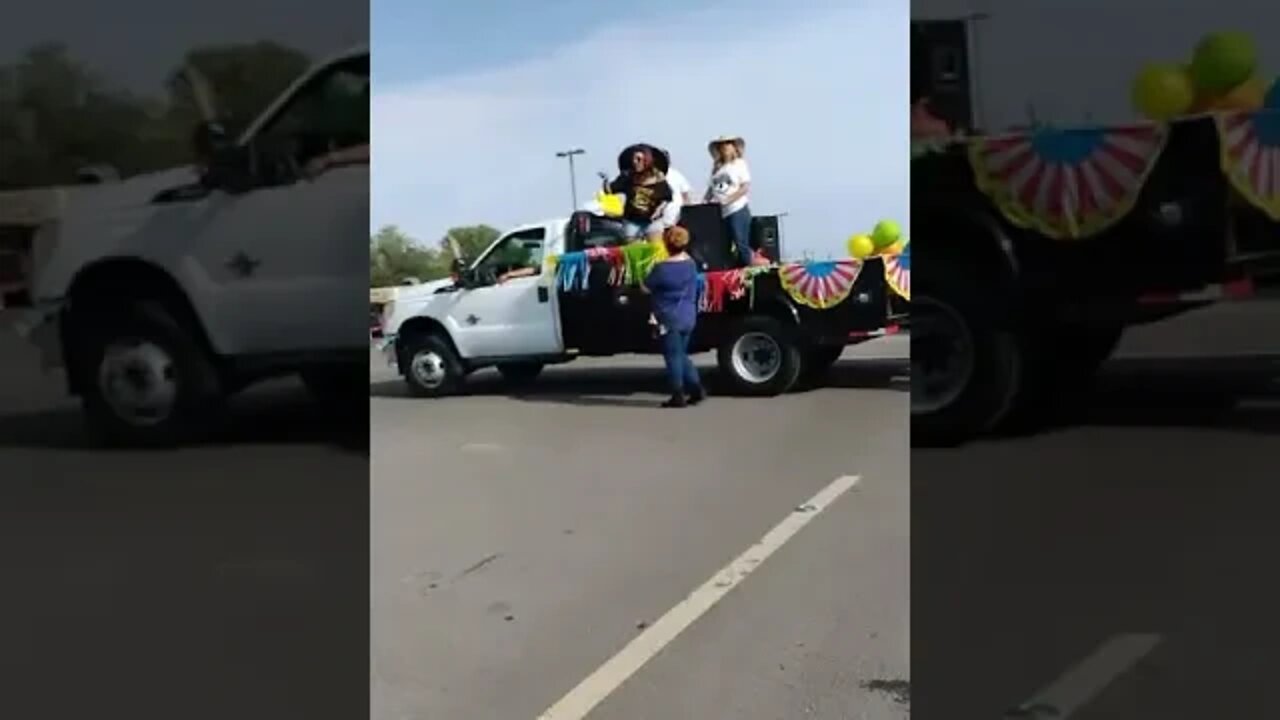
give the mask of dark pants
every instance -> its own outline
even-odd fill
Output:
[[[740,264],[745,267],[750,265],[753,258],[753,254],[750,244],[751,215],[749,206],[744,206],[742,209],[729,215],[724,218],[727,233],[735,248]]]
[[[688,353],[692,330],[680,332],[670,330],[661,336],[662,352],[666,366],[672,395],[677,396],[700,393],[702,387],[698,373]]]

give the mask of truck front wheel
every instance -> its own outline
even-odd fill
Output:
[[[74,319],[73,338],[75,352],[70,359],[69,371],[82,373],[77,384],[82,388],[82,401],[89,425],[112,444],[131,446],[159,446],[179,444],[215,417],[225,396],[213,360],[199,341],[159,302],[146,301]]]
[[[747,317],[738,324],[721,345],[718,351],[718,366],[736,393],[754,396],[774,396],[788,392],[798,381],[803,364],[801,351],[788,327],[777,319],[765,316]]]
[[[459,392],[465,381],[466,372],[463,363],[449,341],[440,335],[434,334],[411,335],[399,341],[400,367],[411,393],[418,397],[441,397]]]

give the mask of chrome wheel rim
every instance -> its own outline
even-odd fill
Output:
[[[133,340],[129,341],[117,341],[107,346],[100,364],[97,378],[100,395],[118,418],[134,426],[153,426],[165,421],[173,414],[179,393],[178,373],[172,356],[165,349],[150,341]]]
[[[444,360],[437,352],[430,350],[422,350],[415,354],[410,363],[410,371],[416,382],[427,388],[434,389],[440,387],[445,381],[447,375]]]
[[[778,341],[768,334],[761,332],[749,332],[738,338],[731,349],[732,363],[735,373],[752,384],[762,384],[770,381],[780,372],[782,363],[782,349]]]

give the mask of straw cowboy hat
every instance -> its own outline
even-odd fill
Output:
[[[711,140],[708,144],[708,151],[715,157],[717,146],[727,143],[731,143],[737,147],[739,154],[743,153],[745,149],[745,142],[742,137],[734,135],[723,135]]]

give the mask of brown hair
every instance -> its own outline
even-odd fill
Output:
[[[663,233],[663,239],[669,253],[674,254],[683,251],[688,245],[690,241],[690,236],[688,232],[685,228],[678,226],[673,226],[666,229]]]

